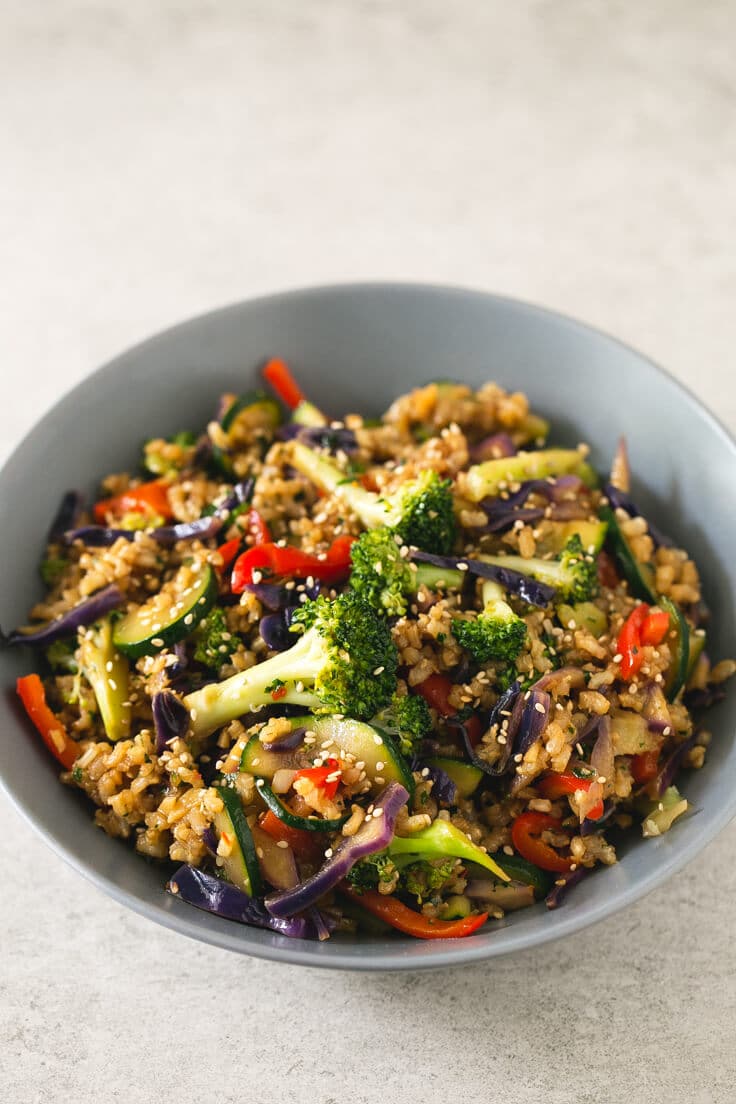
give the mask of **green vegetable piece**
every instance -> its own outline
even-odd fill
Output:
[[[100,623],[84,632],[79,649],[81,668],[95,695],[107,737],[112,742],[128,738],[131,729],[132,709],[129,699],[129,667],[127,661],[114,645],[111,621],[107,618]]]
[[[401,871],[400,879],[401,889],[417,898],[419,904],[427,900],[439,897],[447,881],[454,877],[457,861],[456,857],[446,857],[429,860],[420,860],[403,867]]]
[[[515,881],[532,886],[536,897],[540,898],[545,897],[552,887],[555,878],[547,872],[517,855],[509,856],[502,852],[493,854],[493,859],[509,877]]]
[[[454,542],[456,529],[451,482],[443,480],[432,470],[425,470],[415,479],[403,484],[395,494],[387,497],[367,490],[355,481],[345,481],[345,475],[339,467],[316,451],[295,440],[291,445],[290,459],[293,466],[323,491],[339,496],[358,517],[366,528],[388,527],[395,530],[402,542],[439,554],[449,554]]]
[[[506,601],[503,587],[495,581],[487,580],[483,583],[482,592],[484,607],[482,613],[473,620],[453,619],[453,634],[460,645],[472,654],[478,662],[484,664],[493,659],[499,659],[509,662],[514,661],[526,645],[527,627],[523,619],[516,614]]]
[[[64,573],[69,564],[68,560],[62,557],[48,557],[41,562],[39,570],[43,581],[49,588],[54,587]]]
[[[547,560],[517,556],[494,556],[482,555],[477,558],[484,562],[511,569],[554,587],[560,600],[574,603],[588,601],[598,590],[596,561],[584,550],[579,536],[574,534],[556,560]]]
[[[642,823],[642,833],[645,838],[659,836],[669,831],[676,819],[683,815],[689,807],[687,800],[683,798],[675,786],[671,786],[666,791],[660,801],[654,803]]]
[[[242,754],[240,769],[270,780],[278,769],[297,770],[312,764],[317,757],[330,756],[340,757],[341,752],[351,755],[356,762],[363,762],[366,775],[376,793],[382,790],[387,782],[398,781],[411,793],[414,788],[413,777],[392,735],[364,722],[328,715],[314,717],[309,715],[290,718],[292,730],[304,728],[317,739],[303,744],[291,751],[270,751],[265,748],[257,733],[250,738]]]
[[[259,896],[263,891],[260,869],[254,840],[244,813],[241,799],[236,790],[225,786],[219,786],[217,791],[223,802],[223,810],[215,816],[213,824],[219,840],[224,840],[223,850],[227,853],[222,858],[222,869],[228,881],[235,885],[249,896]]]
[[[155,653],[174,644],[190,635],[207,615],[217,599],[218,587],[215,573],[209,565],[204,565],[196,581],[191,583],[189,570],[184,578],[181,573],[167,588],[168,602],[163,609],[160,595],[129,613],[116,623],[114,629],[114,643],[119,650],[132,659]]]
[[[53,642],[45,651],[46,660],[53,670],[69,674],[78,674],[78,664],[76,659],[77,643],[76,639],[60,639]]]
[[[484,772],[477,767],[458,759],[446,757],[434,757],[426,760],[427,765],[436,767],[444,771],[456,785],[458,797],[469,798],[477,789],[484,777]]]
[[[554,477],[566,474],[576,474],[588,487],[595,487],[598,482],[596,474],[579,450],[550,449],[530,452],[520,452],[513,456],[486,461],[470,468],[466,475],[466,494],[473,501],[478,502],[487,497],[496,496],[505,484],[533,479]]]
[[[387,852],[392,856],[409,854],[424,858],[432,858],[453,857],[482,866],[503,881],[510,881],[509,877],[494,860],[483,850],[471,842],[465,834],[453,825],[450,821],[438,818],[429,827],[405,837],[394,836]]]
[[[670,615],[670,629],[665,639],[669,645],[672,653],[672,660],[667,673],[663,689],[668,701],[674,701],[687,680],[690,663],[690,631],[687,623],[678,606],[669,597],[659,596],[657,604]]]
[[[349,814],[340,818],[326,819],[315,816],[302,817],[293,813],[286,805],[273,791],[264,778],[258,778],[256,782],[256,788],[268,808],[287,826],[313,832],[338,832],[348,819]]]
[[[634,555],[627,539],[620,527],[614,511],[607,505],[600,508],[600,516],[608,525],[608,537],[612,551],[633,595],[643,601],[654,604],[659,600],[654,585],[654,571],[651,565],[639,562]]]
[[[562,604],[557,607],[557,615],[560,622],[565,628],[569,627],[571,622],[578,628],[586,629],[597,638],[607,631],[608,623],[605,612],[591,602],[581,602],[574,605]]]
[[[388,705],[373,718],[372,724],[383,733],[395,738],[398,742],[401,753],[407,757],[411,757],[421,740],[428,735],[432,727],[431,715],[426,701],[417,695],[394,695]]]
[[[322,413],[315,405],[308,400],[302,399],[294,409],[291,416],[291,421],[301,426],[311,428],[316,428],[324,426],[328,424],[327,418]]]
[[[347,874],[346,879],[351,886],[359,892],[366,890],[375,889],[381,884],[387,884],[393,882],[396,876],[397,868],[390,856],[384,850],[366,857],[355,864]]]
[[[401,539],[392,529],[383,526],[365,531],[351,547],[352,567],[350,581],[351,588],[376,611],[387,616],[403,616],[422,585],[430,589],[461,589],[464,583],[464,574],[458,570],[440,568],[429,564],[413,565],[406,556],[401,555]]]
[[[203,620],[201,620],[193,636],[195,644],[194,659],[212,670],[218,670],[228,660],[237,647],[238,641],[229,631],[224,610],[217,606],[212,608]]]
[[[440,916],[444,920],[461,919],[469,916],[473,909],[473,904],[467,896],[458,894],[450,896],[445,902],[445,906]]]
[[[323,596],[303,604],[295,613],[291,628],[298,636],[293,647],[249,669],[189,694],[184,700],[192,715],[192,731],[195,738],[202,738],[232,720],[274,701],[267,689],[277,678],[282,682],[279,703],[300,705],[317,713],[340,713],[362,721],[374,716],[390,699],[396,687],[397,654],[389,626],[352,592],[348,591],[331,601]]]

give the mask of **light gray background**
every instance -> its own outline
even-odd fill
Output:
[[[428,279],[483,287],[545,303],[614,332],[670,368],[736,429],[736,392],[730,365],[736,330],[733,252],[736,206],[736,90],[733,66],[736,12],[732,4],[650,0],[647,4],[480,0],[405,2],[149,2],[21,4],[0,0],[0,369],[5,388],[0,414],[0,449],[3,456],[53,401],[94,366],[154,330],[213,305],[286,286],[356,278]],[[1,799],[0,1100],[149,1103],[167,1096],[190,1101],[316,1102],[502,1101],[506,1103],[732,1102],[736,1088],[735,825],[688,869],[626,913],[561,944],[471,969],[414,976],[328,974],[231,957],[155,927],[110,902],[60,863]]]

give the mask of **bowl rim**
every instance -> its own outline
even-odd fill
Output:
[[[371,953],[360,957],[343,950],[343,944],[280,939],[278,947],[270,943],[247,944],[242,935],[250,929],[222,919],[214,929],[199,926],[197,909],[166,908],[149,902],[122,887],[77,854],[40,823],[16,795],[0,767],[0,787],[10,803],[50,849],[96,887],[137,914],[189,938],[241,954],[285,964],[360,971],[422,970],[464,965],[541,946],[577,932],[615,914],[647,895],[694,859],[736,815],[736,790],[731,804],[713,809],[698,835],[665,854],[658,865],[618,891],[615,899],[603,898],[580,914],[573,910],[555,914],[555,923],[533,933],[508,927],[500,944],[488,933],[465,939],[430,944],[433,950],[418,957],[401,954],[402,943],[384,953],[372,945]],[[176,330],[247,308],[311,297],[351,295],[373,292],[469,297],[545,319],[585,334],[593,335],[634,356],[677,389],[717,435],[736,455],[736,437],[696,394],[674,374],[631,345],[600,328],[553,309],[512,296],[460,285],[406,280],[368,280],[299,286],[234,301],[176,321],[117,353],[58,396],[14,446],[0,469],[0,485],[16,453],[39,431],[41,423],[60,406],[72,400],[101,375],[114,371],[120,360],[139,353]]]

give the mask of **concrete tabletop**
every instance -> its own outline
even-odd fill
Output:
[[[612,331],[667,366],[736,429],[734,234],[736,230],[735,7],[727,0],[650,0],[647,4],[480,0],[345,0],[248,2],[244,0],[58,0],[53,4],[0,4],[0,251],[1,449],[3,457],[57,397],[99,363],[147,334],[215,305],[282,287],[357,278],[425,279],[487,288],[546,304]],[[471,969],[411,976],[332,974],[237,958],[158,928],[107,899],[52,855],[3,798],[0,1001],[0,1100],[18,1102],[156,1101],[351,1104],[450,1100],[515,1104],[726,1102],[736,1098],[736,825],[731,825],[692,865],[638,905],[570,940]]]

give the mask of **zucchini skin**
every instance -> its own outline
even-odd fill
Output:
[[[290,827],[313,832],[332,832],[339,831],[349,818],[349,813],[338,819],[329,820],[316,818],[305,818],[292,813],[278,797],[264,779],[258,779],[256,783],[257,791],[261,796],[269,809],[285,824]]]
[[[145,655],[152,655],[183,640],[195,630],[199,622],[215,604],[218,596],[218,583],[214,570],[208,564],[204,566],[202,582],[192,597],[173,619],[156,630],[143,630],[139,633],[135,633],[136,622],[140,620],[141,607],[122,618],[114,627],[113,640],[116,648],[130,659],[137,659]]]
[[[246,875],[246,885],[238,883],[238,887],[251,896],[260,896],[263,892],[263,887],[255,843],[243,811],[241,800],[238,794],[235,790],[225,786],[221,786],[216,788],[223,802],[224,808],[223,813],[229,820],[235,836],[236,845],[241,852]]]
[[[653,583],[642,570],[642,565],[638,564],[620,527],[614,512],[609,505],[600,507],[599,516],[608,523],[608,538],[615,557],[634,596],[645,602],[656,604],[659,597],[654,589]]]

